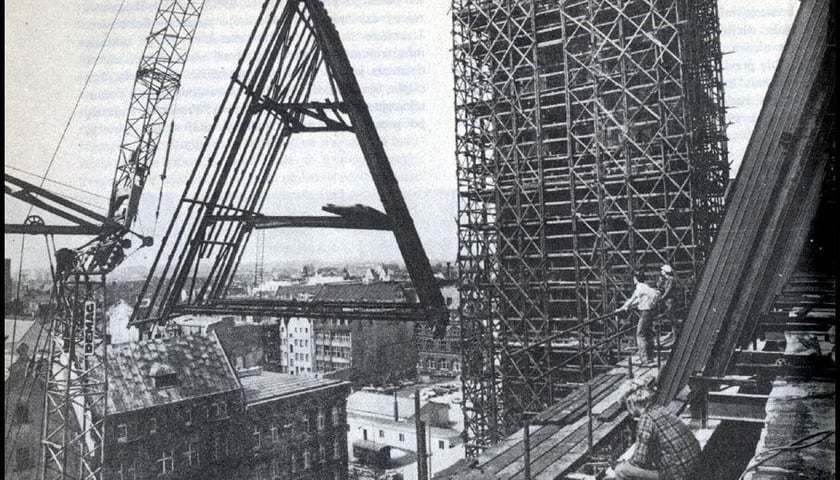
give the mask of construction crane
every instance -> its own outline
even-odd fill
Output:
[[[449,314],[339,36],[321,1],[293,0],[265,3],[161,245],[139,299],[150,293],[150,309],[135,308],[132,323],[143,328],[166,323],[172,316],[202,309],[219,309],[231,313],[332,315],[339,314],[355,318],[431,322],[437,338],[444,334]],[[195,32],[204,2],[161,1],[138,71],[106,215],[101,215],[51,192],[6,174],[6,193],[70,221],[73,225],[22,224],[5,226],[5,233],[93,235],[93,240],[74,250],[63,249],[56,252],[55,286],[60,312],[52,321],[43,435],[45,479],[99,479],[102,471],[107,382],[105,330],[103,316],[105,276],[125,259],[131,235],[140,239],[140,247],[152,245],[151,239],[132,231],[139,203]],[[232,304],[224,298],[252,230],[285,227],[308,228],[344,228],[393,232],[420,302],[347,304],[291,305],[273,301]],[[262,214],[262,207],[290,136],[306,132],[348,132],[357,139],[385,212],[360,205],[345,207],[329,205],[323,208],[330,216],[291,217]],[[326,75],[332,97],[320,102],[309,98],[317,75]],[[198,278],[200,263],[210,264],[210,276]],[[190,291],[187,303],[178,301],[183,291]],[[258,37],[272,39],[268,44],[253,39]],[[229,124],[231,115],[240,119]]]
[[[76,249],[60,249],[55,252],[54,292],[58,305],[57,314],[51,319],[43,434],[43,479],[98,479],[102,477],[104,424],[107,413],[106,395],[107,389],[104,312],[105,276],[123,261],[134,237],[140,242],[138,248],[152,245],[152,239],[133,230],[141,197],[172,105],[181,83],[181,78],[204,5],[204,0],[160,0],[136,74],[111,191],[107,215],[100,215],[74,201],[8,174],[4,177],[6,194],[69,221],[72,225],[49,225],[44,222],[27,221],[21,224],[5,224],[4,233],[40,235],[88,235],[94,237]]]

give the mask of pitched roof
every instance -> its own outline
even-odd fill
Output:
[[[267,400],[327,387],[333,387],[349,384],[338,380],[315,378],[264,371],[258,375],[244,376],[240,379],[243,388],[246,404],[252,404]]]
[[[312,300],[319,301],[371,302],[403,302],[407,301],[407,296],[406,291],[400,283],[390,281],[388,282],[375,282],[367,283],[356,282],[324,284],[315,296]]]
[[[203,396],[237,390],[240,386],[236,376],[215,334],[211,333],[205,336],[193,335],[162,339],[155,339],[112,345],[108,349],[108,369],[109,381],[108,414],[119,413],[163,405]],[[166,388],[155,388],[154,373],[159,373],[162,369],[176,373],[176,385]]]

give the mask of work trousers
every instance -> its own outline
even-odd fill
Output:
[[[653,310],[641,310],[637,328],[637,345],[641,363],[648,362],[653,359],[654,346],[653,337]]]

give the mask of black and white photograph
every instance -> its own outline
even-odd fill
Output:
[[[835,480],[837,214],[835,0],[10,0],[5,2],[4,213],[4,480]]]

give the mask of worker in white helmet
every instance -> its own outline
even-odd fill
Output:
[[[674,337],[678,334],[681,326],[678,321],[674,318],[673,312],[678,288],[678,283],[672,267],[667,264],[663,264],[660,269],[660,274],[655,287],[660,291],[661,295],[659,304],[661,307],[661,314],[672,328],[672,333]]]

